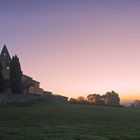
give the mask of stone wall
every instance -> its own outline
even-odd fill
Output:
[[[8,93],[10,94],[4,93],[0,93],[0,104],[5,103],[23,103],[30,102],[34,102],[41,98],[41,96],[32,94],[25,94],[27,95],[21,94],[12,94]]]

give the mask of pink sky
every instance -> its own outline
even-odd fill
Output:
[[[14,55],[15,53],[19,56],[24,73],[31,76],[35,79],[41,82],[41,87],[54,93],[72,97],[85,96],[92,93],[98,93],[103,94],[108,91],[114,90],[120,94],[122,101],[131,101],[135,99],[140,99],[140,8],[139,10],[140,2],[136,0],[131,1],[129,0],[120,0],[116,1],[106,0],[107,1],[97,0],[92,1],[88,0],[66,0],[68,1],[60,0],[47,0],[37,1],[27,0],[21,1],[13,0],[13,2],[0,2],[0,15],[1,19],[0,30],[0,45],[2,49],[4,43],[6,44],[11,54]]]

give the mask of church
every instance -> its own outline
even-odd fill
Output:
[[[11,93],[10,82],[10,67],[11,57],[7,48],[5,44],[2,50],[0,55],[0,59],[2,67],[2,72],[4,83],[4,93]],[[25,94],[33,94],[42,95],[43,93],[44,92],[42,88],[40,88],[40,82],[39,82],[35,80],[31,77],[24,74],[22,74],[22,93]]]

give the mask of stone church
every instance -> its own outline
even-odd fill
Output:
[[[2,66],[2,73],[4,81],[4,93],[11,93],[10,84],[10,67],[11,57],[6,46],[5,44],[2,50],[0,55],[0,59]],[[22,77],[22,87],[23,91],[22,89],[23,94],[35,94],[42,95],[43,93],[43,89],[40,88],[40,82],[39,82],[35,80],[31,77],[23,74]]]

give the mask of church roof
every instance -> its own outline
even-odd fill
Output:
[[[7,58],[11,59],[9,52],[6,46],[7,45],[4,45],[0,55],[0,57],[6,56]]]
[[[31,77],[24,74],[22,75],[22,79],[26,80],[30,80],[35,83],[39,83],[37,84],[41,83],[35,80]]]

